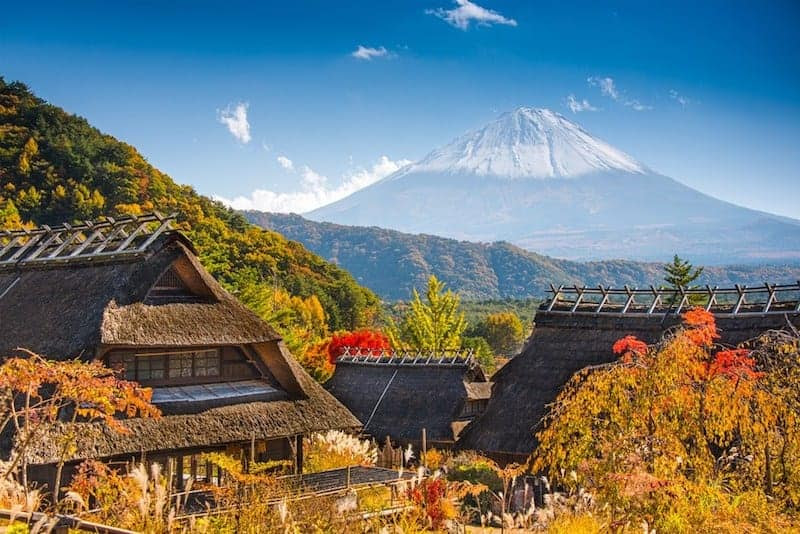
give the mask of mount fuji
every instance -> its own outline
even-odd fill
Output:
[[[622,151],[597,138],[556,112],[524,107],[504,114],[480,129],[469,132],[389,176],[338,201],[305,214],[309,219],[348,225],[377,226],[413,233],[425,233],[472,241],[508,241],[530,250],[567,259],[599,259],[622,258],[645,260],[663,260],[675,253],[706,263],[783,261],[800,259],[800,221],[752,210],[713,198],[654,171]]]

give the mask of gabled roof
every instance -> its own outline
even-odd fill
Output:
[[[469,354],[441,354],[410,352],[406,353],[388,353],[378,356],[357,353],[339,358],[332,378],[325,384],[325,388],[349,409],[363,424],[363,431],[382,441],[388,436],[401,441],[420,441],[423,427],[426,431],[427,439],[432,442],[454,442],[453,422],[459,419],[466,400],[481,387],[472,384],[489,384],[484,374]]]
[[[572,312],[569,307],[548,309],[552,303],[545,303],[536,314],[533,333],[520,354],[512,359],[492,377],[493,387],[487,409],[463,430],[456,447],[463,450],[474,450],[507,460],[522,461],[532,452],[536,444],[534,435],[549,403],[553,402],[563,386],[575,372],[587,366],[610,362],[617,358],[612,351],[613,342],[627,335],[634,335],[649,344],[658,341],[667,330],[679,324],[681,318],[675,315],[622,313],[610,307],[608,313]],[[716,316],[722,343],[734,345],[756,337],[767,330],[785,328],[788,320],[800,327],[800,314],[747,314],[733,315],[728,312]]]
[[[331,429],[352,429],[360,427],[359,421],[301,368],[272,328],[223,289],[198,262],[190,242],[180,233],[166,229],[165,221],[156,221],[155,234],[144,231],[142,218],[102,226],[107,248],[116,252],[107,255],[85,244],[94,231],[84,229],[79,237],[63,228],[30,231],[44,248],[29,246],[19,254],[6,244],[16,241],[17,252],[29,243],[15,235],[0,237],[0,258],[15,258],[0,265],[0,359],[16,354],[18,346],[51,359],[94,359],[99,351],[120,347],[195,347],[243,345],[266,366],[271,376],[262,385],[244,392],[240,383],[231,387],[242,399],[231,399],[231,391],[194,402],[172,402],[161,419],[126,419],[121,423],[132,431],[121,435],[101,424],[76,423],[73,430],[78,442],[67,461],[191,447],[201,447],[246,441],[255,435],[258,439],[275,438]],[[57,436],[68,430],[63,423],[50,427],[34,447],[32,463],[57,462]],[[151,294],[165,274],[191,295]],[[79,253],[62,256],[71,247]],[[2,449],[11,446],[4,439]]]
[[[200,265],[187,239],[177,231],[165,231],[149,242],[146,248],[116,256],[77,256],[54,262],[25,261],[0,267],[0,355],[11,355],[19,346],[53,359],[92,358],[100,345],[170,346],[175,345],[193,346],[254,343],[279,339],[279,335],[256,315],[241,304],[218,284]],[[184,271],[198,294],[196,299],[171,301],[167,299],[148,300],[148,292],[172,265]]]

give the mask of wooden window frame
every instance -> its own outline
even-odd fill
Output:
[[[197,383],[201,383],[205,380],[219,381],[223,379],[222,368],[222,352],[219,347],[212,348],[202,348],[187,350],[175,350],[152,352],[135,352],[131,354],[120,355],[123,366],[122,375],[128,380],[132,380],[145,385],[159,386],[168,385],[185,385]],[[174,366],[173,361],[184,360],[187,355],[191,355],[191,374],[185,375],[185,365]],[[155,368],[161,376],[152,377],[153,362],[161,362]],[[179,370],[178,376],[170,376],[175,369]],[[201,357],[203,362],[202,368],[198,366],[198,361]],[[129,367],[130,362],[134,364],[134,370],[132,373]],[[203,369],[202,374],[198,374],[198,369]],[[216,365],[207,363],[216,361]],[[210,375],[208,370],[214,370]]]

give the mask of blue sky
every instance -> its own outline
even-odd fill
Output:
[[[388,173],[404,161],[417,159],[459,134],[518,106],[548,107],[560,112],[652,168],[702,191],[742,205],[800,218],[800,5],[796,2],[598,2],[479,0],[411,0],[392,2],[207,2],[17,2],[4,6],[0,29],[0,76],[29,84],[41,97],[89,119],[96,127],[136,146],[154,165],[201,192],[261,207],[301,209],[329,200]]]

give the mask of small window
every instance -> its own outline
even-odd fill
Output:
[[[155,355],[151,356],[137,356],[137,380],[159,380],[164,378],[165,374],[165,355]]]
[[[205,351],[195,354],[195,376],[219,376],[220,372],[220,366],[219,355],[217,351]]]
[[[169,355],[169,378],[182,378],[191,377],[193,372],[193,360],[192,353],[184,353],[182,354],[175,354]]]
[[[175,353],[112,353],[109,357],[108,364],[127,380],[146,382],[160,381],[184,383],[192,382],[192,377],[221,377],[221,353],[217,348],[208,350],[173,352]]]

